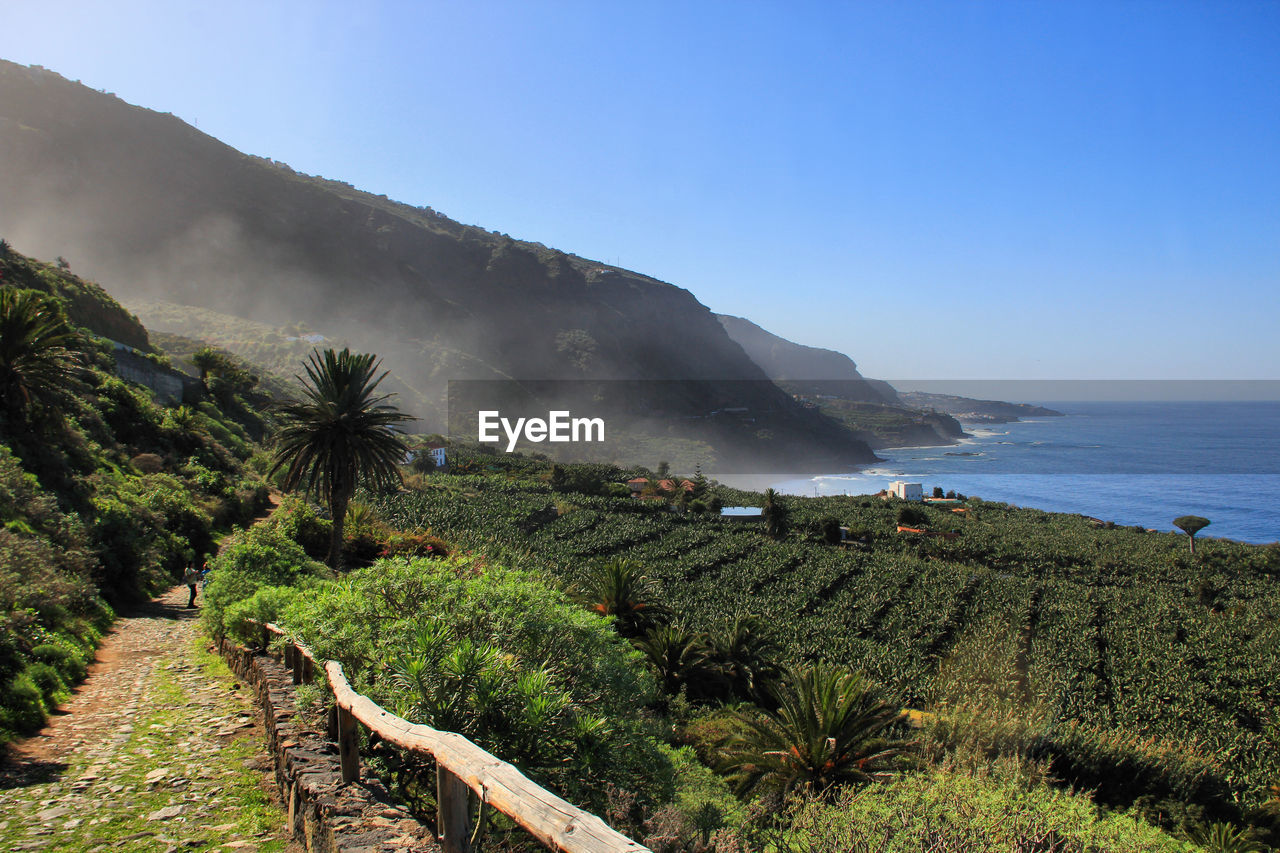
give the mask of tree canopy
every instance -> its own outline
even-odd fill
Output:
[[[1189,536],[1190,551],[1195,554],[1195,536],[1198,532],[1211,523],[1209,519],[1203,517],[1192,515],[1186,515],[1174,519],[1173,524]]]

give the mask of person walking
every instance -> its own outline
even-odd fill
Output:
[[[197,585],[201,577],[194,564],[190,564],[187,568],[182,581],[189,587],[190,592],[190,596],[187,608],[196,608]]]

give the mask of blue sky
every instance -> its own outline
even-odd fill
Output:
[[[173,113],[237,148],[499,231],[631,268],[688,288],[713,310],[745,316],[788,339],[848,352],[868,375],[899,378],[1280,378],[1280,2],[616,3],[104,3],[7,0],[0,30],[0,58],[47,67],[143,106]]]

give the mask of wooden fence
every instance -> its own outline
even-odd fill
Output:
[[[296,684],[313,682],[317,669],[322,669],[333,698],[329,713],[329,736],[337,741],[343,782],[358,781],[360,774],[358,723],[399,748],[432,756],[437,766],[438,839],[445,853],[469,853],[472,836],[468,791],[476,793],[482,814],[489,807],[505,814],[545,845],[567,853],[651,853],[645,847],[613,830],[602,819],[582,810],[531,781],[514,766],[490,754],[461,735],[410,722],[392,714],[353,689],[337,661],[318,662],[307,647],[293,641],[277,626],[270,623],[261,626],[263,647],[267,649],[272,635],[284,638],[284,662]]]

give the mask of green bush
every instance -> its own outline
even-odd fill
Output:
[[[10,732],[29,734],[38,730],[44,723],[47,713],[41,690],[25,672],[15,677],[6,687],[0,699],[0,735]]]
[[[1050,850],[1062,853],[1170,853],[1197,849],[1129,815],[1100,812],[1087,796],[1059,791],[1000,772],[971,773],[941,770],[906,775],[892,783],[845,790],[832,802],[813,799],[796,804],[790,816],[790,827],[771,838],[770,848],[780,853],[880,853],[884,851],[969,851]]]
[[[286,628],[306,642],[319,657],[339,660],[358,689],[412,719],[461,732],[571,799],[600,809],[609,784],[654,802],[669,793],[670,766],[653,741],[639,711],[653,695],[654,685],[639,663],[638,655],[605,624],[530,574],[487,563],[483,558],[457,555],[442,559],[384,560],[295,599],[281,619]]]
[[[332,527],[332,522],[326,519],[320,518],[314,506],[296,495],[285,495],[267,523],[285,537],[299,544],[308,556],[319,561],[327,556]]]
[[[249,598],[234,602],[227,607],[223,621],[227,635],[240,644],[251,647],[261,644],[261,625],[276,621],[300,591],[297,587],[277,586],[259,587]]]
[[[31,650],[31,658],[35,661],[50,665],[56,669],[67,685],[77,683],[85,677],[87,670],[86,664],[80,655],[72,650],[60,645],[45,643],[37,646]]]
[[[213,636],[220,637],[227,633],[227,608],[236,603],[250,599],[259,589],[266,587],[292,586],[329,575],[329,569],[310,559],[299,545],[270,524],[263,523],[227,537],[218,554],[210,564],[209,578],[204,590],[203,622]]]
[[[727,782],[699,760],[691,747],[672,748],[662,747],[671,762],[674,776],[674,797],[670,805],[660,812],[650,823],[660,823],[659,834],[679,836],[686,849],[695,848],[700,844],[705,849],[713,833],[725,827],[738,828],[746,815],[746,808],[733,794]]]
[[[46,663],[38,662],[32,662],[25,668],[24,673],[41,693],[47,707],[52,708],[55,703],[55,697],[67,688],[58,672],[54,667]]]
[[[916,528],[924,526],[929,523],[929,517],[926,511],[922,508],[913,504],[906,504],[899,507],[896,514],[897,525]]]
[[[93,520],[90,529],[93,545],[98,557],[97,579],[99,588],[116,599],[127,598],[157,586],[161,573],[159,569],[159,557],[153,535],[155,531],[162,529],[162,519],[154,513],[147,512],[113,494],[103,494],[92,499]]]

